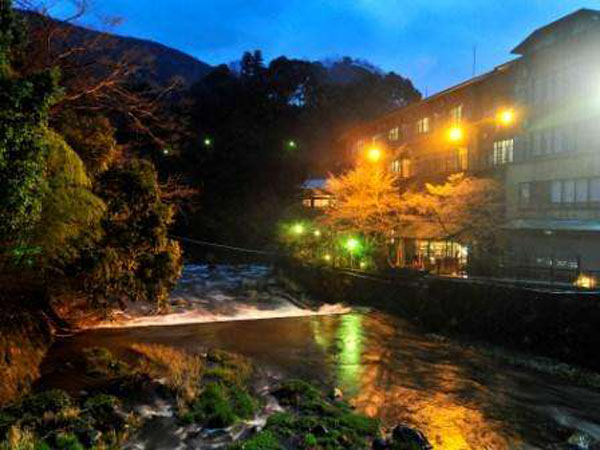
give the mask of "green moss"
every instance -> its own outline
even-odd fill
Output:
[[[304,435],[304,446],[305,448],[309,448],[316,447],[318,444],[317,439],[312,433],[308,433]]]
[[[57,436],[56,441],[56,450],[85,450],[84,446],[80,443],[77,437],[74,434],[68,433],[66,434],[61,434]]]
[[[34,416],[41,416],[45,413],[51,412],[56,414],[63,410],[72,406],[73,404],[72,400],[68,394],[61,390],[49,390],[41,393],[28,396],[24,398],[19,408],[20,414],[28,414]]]
[[[237,418],[230,402],[227,396],[227,390],[222,384],[216,383],[209,383],[196,401],[192,405],[191,409],[184,417],[185,422],[192,422],[201,423],[212,428],[223,428],[233,424]]]
[[[239,443],[230,447],[230,450],[281,450],[284,448],[279,442],[279,441],[275,435],[269,431],[262,431],[243,443]]]
[[[84,354],[86,367],[86,373],[91,376],[100,377],[112,378],[125,376],[132,373],[130,367],[122,361],[114,357],[110,351],[106,348],[93,347],[84,350]]]

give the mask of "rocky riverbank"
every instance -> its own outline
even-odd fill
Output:
[[[0,435],[4,440],[0,445],[0,449],[57,449],[146,448],[148,444],[155,448],[221,448],[261,450],[280,449],[427,449],[431,446],[419,432],[408,427],[401,426],[385,431],[377,420],[358,414],[343,398],[343,393],[337,389],[329,395],[300,380],[274,381],[265,385],[247,359],[230,353],[213,351],[200,355],[190,354],[161,345],[133,345],[127,361],[115,358],[108,350],[101,348],[88,348],[81,359],[72,363],[81,366],[82,376],[87,377],[88,385],[85,390],[70,393],[60,390],[47,390],[26,396],[0,410]]]

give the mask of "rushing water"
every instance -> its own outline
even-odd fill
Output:
[[[347,314],[243,320],[228,322],[189,324],[164,327],[147,327],[92,330],[57,342],[51,350],[42,369],[45,374],[43,384],[75,390],[85,386],[85,379],[74,373],[66,362],[83,349],[92,346],[106,347],[124,356],[133,343],[158,343],[197,352],[210,348],[221,348],[248,356],[266,373],[309,379],[324,386],[339,386],[359,410],[382,419],[388,425],[405,421],[421,429],[437,449],[459,450],[469,449],[547,448],[554,443],[563,443],[576,429],[600,438],[600,391],[576,386],[548,375],[509,365],[471,348],[467,349],[448,341],[423,334],[404,321],[378,312],[355,311]],[[227,293],[232,301],[238,296],[248,302],[247,293],[238,284]],[[221,283],[219,287],[221,294],[228,288]],[[211,277],[207,275],[203,280],[210,285]],[[253,284],[253,290],[265,288]]]

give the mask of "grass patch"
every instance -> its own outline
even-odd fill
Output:
[[[204,361],[201,356],[189,354],[183,351],[166,346],[153,344],[136,344],[130,347],[142,357],[136,369],[141,372],[149,375],[154,378],[161,378],[165,383],[175,394],[181,407],[188,403],[193,401],[198,395],[200,391],[200,383],[205,367]]]

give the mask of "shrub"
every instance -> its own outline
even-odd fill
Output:
[[[135,344],[131,348],[142,355],[142,358],[137,369],[151,376],[157,378],[164,378],[167,386],[172,389],[179,400],[184,403],[190,402],[198,395],[200,382],[204,368],[204,363],[202,358],[171,347],[153,344]]]

